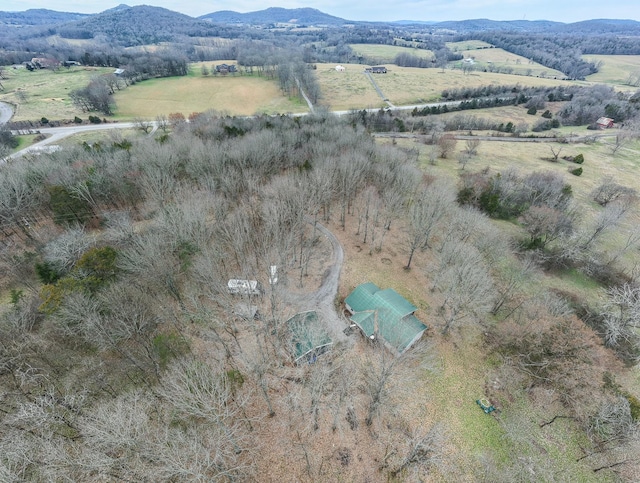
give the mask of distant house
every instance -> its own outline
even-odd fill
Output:
[[[81,66],[81,63],[76,61],[64,61],[62,64],[63,66],[68,68],[72,66]]]
[[[344,66],[340,65],[337,65],[335,68],[336,71],[339,72],[344,72],[346,70]]]
[[[216,65],[216,72],[217,72],[221,74],[236,73],[237,71],[237,66],[234,64],[229,64],[231,65],[226,64],[222,63],[224,64]]]
[[[463,63],[471,65],[475,64],[475,62],[473,58],[464,58],[463,61]]]
[[[286,322],[286,326],[289,334],[289,345],[292,356],[296,364],[305,363],[314,363],[318,357],[324,354],[330,350],[333,343],[324,327],[319,323],[317,312],[313,311],[307,311],[295,315]]]
[[[387,68],[383,66],[374,66],[370,68],[369,72],[376,74],[386,74],[387,72]]]
[[[604,117],[600,117],[596,122],[596,126],[600,129],[605,129],[614,127],[614,121],[612,118]]]
[[[358,286],[345,300],[345,307],[350,314],[350,321],[358,327],[364,336],[372,340],[380,339],[389,349],[399,355],[403,353],[419,340],[427,328],[414,314],[417,308],[394,290],[390,288],[382,290],[374,284],[370,282]]]
[[[125,70],[121,68],[116,68],[113,73],[114,75],[119,77],[123,75],[125,71]]]

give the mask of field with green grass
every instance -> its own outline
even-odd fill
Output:
[[[481,70],[493,68],[500,69],[511,69],[514,74],[562,79],[566,76],[561,72],[544,66],[521,56],[511,53],[500,48],[478,49],[473,48],[466,50],[457,50],[466,58],[474,58],[476,70]],[[458,61],[455,65],[459,65]]]
[[[13,119],[17,121],[28,120],[39,120],[42,116],[51,119],[72,119],[77,115],[85,118],[87,116],[74,106],[68,95],[72,90],[85,87],[93,77],[107,73],[113,72],[113,68],[75,67],[53,71],[45,69],[33,71],[21,67],[16,69],[10,68],[6,69],[6,80],[1,81],[5,89],[0,92],[0,101],[7,102],[17,107]]]
[[[455,52],[472,50],[492,48],[492,45],[486,42],[479,40],[464,40],[466,41],[452,42],[447,42],[446,45],[449,49]]]
[[[502,74],[486,72],[473,72],[466,74],[458,70],[424,69],[393,66],[387,74],[376,75],[375,79],[377,84],[393,104],[400,105],[409,105],[435,101],[439,99],[443,90],[467,87],[478,87],[486,85],[504,85],[547,86],[566,85],[566,81],[547,79],[509,74]]]
[[[309,108],[297,99],[290,99],[282,95],[275,81],[263,77],[238,75],[218,76],[202,76],[201,71],[201,64],[192,64],[189,76],[146,80],[115,94],[116,107],[115,117],[120,120],[138,117],[147,118],[154,118],[158,115],[179,112],[187,116],[191,113],[212,110],[231,115],[273,114],[279,113],[306,112]],[[208,69],[216,63],[223,63],[219,61],[205,63]]]
[[[376,63],[392,63],[398,54],[408,54],[423,58],[432,59],[434,56],[432,51],[424,49],[406,47],[389,45],[363,44],[350,44],[350,46],[355,53],[371,59],[375,59]]]
[[[640,55],[584,55],[582,58],[590,62],[601,63],[600,71],[587,77],[587,81],[598,83],[611,84],[619,86],[625,86],[629,89],[636,89],[628,85],[629,77],[634,75],[640,78]]]

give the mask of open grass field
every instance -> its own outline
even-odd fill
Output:
[[[598,73],[588,76],[587,80],[591,82],[610,84],[621,86],[625,86],[629,89],[637,89],[628,85],[629,76],[635,73],[640,73],[640,55],[584,55],[583,57],[586,61],[597,63],[602,61],[602,65]]]
[[[335,64],[317,64],[316,76],[322,92],[322,103],[326,105],[333,110],[343,110],[382,107],[386,105],[378,95],[369,80],[363,73],[365,66],[358,64],[341,64],[347,69],[343,72],[337,72],[335,69]]]
[[[403,53],[413,55],[419,57],[430,59],[434,58],[433,51],[422,49],[389,45],[361,44],[349,44],[355,53],[376,60],[376,63],[392,63],[397,55]]]
[[[116,93],[115,98],[116,104],[115,117],[120,120],[138,117],[153,118],[158,115],[178,112],[188,115],[193,112],[201,112],[212,110],[231,115],[275,114],[279,113],[304,112],[308,110],[307,106],[296,99],[290,99],[282,95],[275,82],[262,77],[235,76],[217,77],[194,74],[189,76],[147,80]]]
[[[435,101],[439,99],[443,90],[466,87],[477,87],[487,85],[514,85],[518,84],[526,86],[545,86],[566,85],[566,81],[547,79],[509,74],[503,74],[484,72],[473,72],[465,75],[461,70],[456,70],[424,69],[393,66],[388,73],[375,76],[376,82],[392,103],[398,105],[409,105]]]
[[[6,75],[7,79],[2,81],[4,88],[0,93],[0,101],[7,102],[17,107],[13,119],[17,121],[26,120],[39,120],[42,116],[52,119],[71,119],[75,116],[87,117],[74,106],[69,96],[70,91],[86,86],[94,76],[113,72],[113,68],[73,67],[69,69],[63,68],[57,71],[44,70],[30,71],[24,68],[6,68]]]
[[[500,48],[476,49],[471,49],[465,50],[457,50],[467,58],[474,58],[476,70],[482,70],[491,66],[503,69],[508,68],[512,69],[514,74],[545,77],[562,79],[566,76],[561,72],[544,66],[521,56],[511,53]]]
[[[489,48],[493,45],[480,40],[464,40],[466,41],[452,42],[447,42],[446,45],[449,49],[455,52]]]

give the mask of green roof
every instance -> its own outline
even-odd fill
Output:
[[[331,345],[332,341],[323,326],[319,323],[317,314],[314,310],[293,315],[286,323],[289,330],[292,354],[296,362],[305,357],[323,353],[327,346]]]
[[[359,326],[367,338],[375,334],[377,325],[378,335],[390,346],[399,353],[402,353],[428,328],[412,314],[417,308],[394,290],[390,288],[383,290],[369,282],[358,286],[344,301],[354,313],[349,319]]]

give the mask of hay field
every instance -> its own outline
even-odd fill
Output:
[[[115,98],[116,103],[115,118],[120,119],[129,119],[137,117],[154,118],[158,115],[179,112],[187,116],[191,113],[212,110],[231,115],[276,114],[279,113],[304,112],[308,110],[307,106],[296,99],[290,99],[282,95],[276,83],[263,77],[238,75],[234,76],[202,76],[199,71],[201,64],[192,64],[190,76],[147,80],[116,93]],[[215,63],[206,63],[209,68]]]
[[[485,49],[493,46],[492,44],[479,40],[465,40],[467,41],[451,42],[447,42],[446,45],[449,49],[455,52],[480,49]]]
[[[364,66],[360,64],[341,64],[347,69],[343,72],[337,72],[334,64],[317,64],[316,76],[322,92],[322,103],[332,110],[345,110],[382,107],[387,106],[378,95],[367,77],[363,74]]]
[[[376,60],[377,63],[392,63],[397,55],[403,53],[425,58],[432,59],[434,56],[433,52],[429,50],[398,46],[369,44],[350,44],[350,46],[355,53]]]
[[[63,68],[57,71],[52,71],[44,69],[33,71],[20,67],[16,69],[9,68],[5,71],[7,79],[2,81],[5,90],[0,92],[0,101],[7,102],[15,106],[14,121],[35,120],[45,117],[52,119],[71,119],[75,116],[86,117],[86,113],[83,113],[74,106],[69,96],[70,91],[86,86],[94,76],[113,72],[113,68],[73,67],[69,69]],[[24,101],[19,94],[24,95]]]
[[[618,85],[622,86],[626,84],[630,75],[636,73],[640,73],[640,55],[583,55],[582,58],[587,61],[596,63],[601,62],[603,63],[600,71],[587,77],[586,81]],[[631,86],[626,86],[631,89]]]
[[[480,49],[458,50],[466,58],[473,58],[476,62],[475,69],[483,69],[488,68],[490,64],[496,67],[513,69],[513,73],[524,75],[564,78],[565,74],[557,70],[552,69],[535,62],[532,62],[525,57],[514,54],[499,48],[491,48],[487,49]]]
[[[540,78],[510,74],[503,74],[484,72],[473,72],[469,74],[465,74],[460,70],[427,69],[400,67],[392,67],[388,73],[374,76],[376,82],[381,89],[393,104],[400,105],[406,105],[419,104],[438,100],[443,90],[448,89],[467,87],[477,87],[489,85],[514,85],[518,84],[526,86],[549,86],[566,85],[567,81]]]

